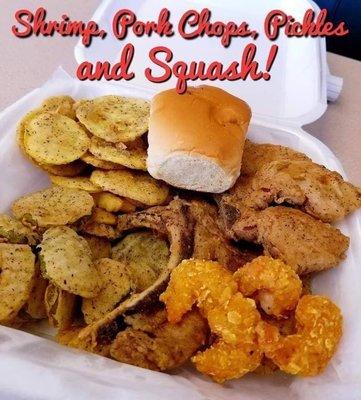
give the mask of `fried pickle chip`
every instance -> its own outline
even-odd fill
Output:
[[[28,123],[42,112],[41,109],[37,109],[29,112],[21,119],[17,126],[16,133],[16,140],[18,145],[23,152],[25,154],[29,157],[36,163],[27,153],[26,149],[25,148],[24,141],[25,131]]]
[[[114,309],[131,291],[131,284],[126,267],[124,264],[108,258],[98,259],[96,264],[100,274],[101,274],[104,285],[100,293],[96,297],[89,299],[83,299],[82,306],[82,310],[86,324],[90,324],[101,318]]]
[[[93,155],[100,159],[124,166],[133,169],[146,170],[146,160],[147,154],[145,149],[143,148],[128,149],[125,145],[121,144],[118,146],[113,144],[94,136],[91,138],[91,142],[89,150]]]
[[[43,319],[47,317],[47,312],[44,301],[45,297],[45,292],[48,285],[48,281],[42,277],[39,265],[37,263],[36,268],[36,272],[34,280],[32,289],[28,300],[24,310],[31,318],[36,319]]]
[[[77,122],[63,115],[47,112],[41,112],[26,121],[24,128],[23,144],[27,154],[39,163],[60,165],[69,163],[78,159],[88,150],[90,144],[90,140],[85,132]]]
[[[97,98],[93,100],[83,100],[76,103],[75,107],[76,111],[76,115],[80,122],[94,135],[109,142],[124,142],[131,141],[142,135],[148,130],[149,108],[149,103],[143,99],[129,98],[111,95]]]
[[[165,268],[166,268],[170,254],[167,242],[150,232],[137,232],[129,234],[115,246],[112,249],[112,258],[123,263],[127,266],[132,283],[133,288],[135,292],[140,292],[146,289],[154,283]]]
[[[83,190],[73,189],[56,186],[24,196],[14,202],[12,206],[12,212],[16,218],[21,219],[30,217],[38,226],[43,227],[64,225],[75,222],[82,217],[90,214],[94,205],[94,201],[91,195]]]
[[[80,160],[76,160],[68,164],[58,165],[44,164],[40,164],[36,163],[37,167],[38,166],[45,171],[53,175],[59,176],[70,177],[78,176],[80,174],[85,170],[86,166],[84,162]]]
[[[39,240],[39,235],[29,227],[24,225],[19,221],[14,219],[9,216],[4,214],[0,214],[0,242],[2,241],[11,243],[16,244],[24,244],[35,245]]]
[[[76,119],[75,111],[73,107],[75,101],[69,96],[64,95],[62,96],[53,96],[48,98],[42,103],[41,108],[43,111],[52,112],[63,115],[72,119]]]
[[[87,298],[96,296],[99,292],[102,284],[100,275],[97,269],[93,264],[92,254],[89,245],[85,239],[78,235],[75,231],[68,227],[63,226],[48,229],[44,234],[41,245],[40,258],[43,275],[53,283],[60,288],[71,293]]]
[[[75,189],[83,190],[90,193],[97,193],[102,191],[102,189],[98,186],[90,182],[89,178],[77,176],[78,177],[64,177],[60,176],[50,175],[50,179],[53,184],[59,186]]]
[[[16,136],[17,138],[17,143],[21,149],[24,154],[28,157],[33,164],[47,172],[48,172],[54,175],[65,176],[76,176],[80,174],[85,168],[86,164],[80,160],[76,160],[70,163],[61,165],[56,165],[44,163],[39,163],[28,154],[25,148],[24,141],[24,135],[26,124],[30,121],[36,116],[41,113],[41,109],[40,109],[29,112],[18,124]]]
[[[72,324],[74,316],[74,312],[75,306],[76,296],[61,289],[55,285],[49,284],[46,289],[45,294],[44,300],[46,311],[50,324],[55,327],[61,329],[68,329]]]
[[[84,238],[88,243],[90,247],[93,257],[93,261],[103,258],[110,258],[111,256],[111,244],[109,240],[108,239],[95,236],[87,235],[83,235]]]
[[[81,157],[81,160],[90,165],[97,168],[107,170],[117,170],[124,169],[124,165],[116,164],[112,162],[103,160],[94,156],[94,155],[88,152]]]
[[[0,323],[12,320],[25,304],[29,297],[33,286],[33,281],[35,274],[35,256],[28,245],[8,244],[0,243]]]
[[[158,205],[162,204],[167,200],[169,193],[169,189],[167,185],[161,182],[156,180],[149,175],[145,173],[124,170],[118,171],[104,171],[96,170],[91,174],[90,181],[101,187],[106,191],[135,200],[147,205]]]

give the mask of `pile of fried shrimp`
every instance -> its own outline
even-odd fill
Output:
[[[209,376],[219,384],[232,379],[240,378],[249,372],[257,370],[264,362],[274,364],[275,368],[292,375],[313,376],[323,372],[336,350],[342,334],[342,316],[338,307],[329,298],[318,295],[302,295],[302,282],[292,268],[281,261],[265,256],[261,256],[242,267],[233,274],[217,262],[192,259],[182,261],[178,267],[172,272],[169,284],[161,299],[165,304],[169,322],[178,323],[195,306],[207,321],[215,340],[206,350],[198,352],[192,359],[198,371]],[[282,322],[291,320],[295,326],[285,335],[282,331]]]

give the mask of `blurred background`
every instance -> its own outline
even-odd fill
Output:
[[[328,20],[336,24],[345,21],[350,32],[347,36],[341,37],[333,37],[327,38],[327,47],[328,51],[358,60],[361,60],[361,0],[314,0],[320,8],[324,8],[328,10]]]

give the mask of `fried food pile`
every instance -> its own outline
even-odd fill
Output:
[[[230,379],[240,378],[245,374],[259,367],[264,355],[284,372],[306,376],[311,376],[322,372],[335,352],[342,333],[342,315],[337,306],[330,300],[321,296],[307,295],[300,298],[302,290],[302,283],[292,268],[280,261],[264,256],[256,259],[232,274],[218,263],[193,259],[184,261],[172,272],[170,282],[165,292],[161,295],[161,299],[166,305],[168,320],[173,323],[179,323],[184,315],[196,304],[201,313],[207,320],[212,333],[218,337],[209,348],[196,354],[192,359],[199,371],[210,376],[217,382],[221,383]],[[282,336],[278,328],[262,320],[261,313],[257,310],[256,301],[265,312],[277,318],[295,309],[296,333]],[[252,294],[255,300],[245,297]]]
[[[316,375],[324,370],[335,352],[342,333],[342,316],[340,310],[326,297],[313,295],[310,287],[313,274],[337,266],[344,257],[350,240],[331,224],[361,207],[361,192],[338,174],[314,163],[306,156],[286,147],[246,142],[240,178],[228,192],[216,196],[179,190],[151,177],[146,170],[149,105],[145,100],[112,96],[76,101],[68,96],[57,96],[45,100],[40,107],[27,114],[18,125],[17,142],[29,161],[49,174],[51,186],[35,193],[26,194],[12,203],[12,216],[0,214],[0,324],[26,330],[27,324],[46,319],[57,331],[56,339],[61,343],[130,364],[159,371],[167,371],[182,365],[191,359],[198,370],[220,383],[243,376],[252,371],[261,373],[279,370],[291,374],[306,376]]]

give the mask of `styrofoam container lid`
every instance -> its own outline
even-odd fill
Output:
[[[158,92],[165,89],[175,87],[176,81],[174,77],[164,83],[158,84],[149,82],[144,75],[145,67],[151,67],[158,76],[164,71],[153,64],[148,56],[150,49],[156,46],[165,46],[171,49],[174,56],[170,66],[177,61],[204,61],[208,64],[214,61],[220,61],[227,67],[231,62],[240,60],[244,47],[253,40],[246,38],[234,38],[228,48],[221,46],[220,38],[214,37],[210,38],[205,36],[194,40],[185,40],[177,32],[178,21],[183,13],[191,8],[200,11],[204,8],[209,8],[212,12],[211,21],[233,21],[239,24],[244,21],[248,22],[251,29],[256,29],[260,34],[254,42],[258,47],[256,59],[259,63],[262,71],[265,67],[271,45],[276,43],[279,47],[278,54],[272,68],[270,81],[253,81],[249,78],[244,81],[205,81],[187,82],[191,85],[204,83],[220,87],[245,100],[249,103],[256,118],[270,120],[280,125],[294,125],[299,126],[314,121],[322,115],[327,108],[326,89],[326,52],[324,38],[287,38],[282,32],[275,42],[268,40],[264,33],[264,20],[269,11],[279,9],[293,16],[298,21],[302,21],[305,11],[310,8],[319,10],[313,2],[306,0],[224,0],[220,1],[212,0],[175,1],[171,0],[104,0],[96,11],[93,18],[108,34],[104,40],[96,38],[90,47],[85,48],[80,41],[75,48],[75,56],[78,63],[85,61],[108,61],[115,64],[119,59],[121,50],[125,44],[131,42],[135,47],[135,54],[131,68],[136,77],[129,83],[139,88]],[[140,21],[157,21],[160,10],[165,7],[171,11],[170,20],[173,24],[175,33],[172,37],[161,37],[157,35],[136,37],[130,29],[128,36],[122,41],[115,38],[112,31],[112,20],[117,11],[122,8],[132,10]],[[121,80],[119,84],[127,84]]]

